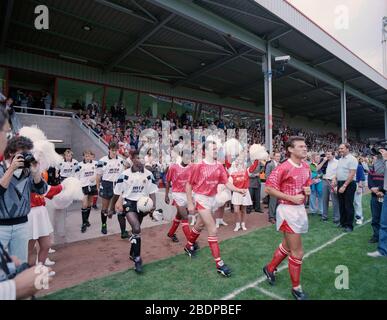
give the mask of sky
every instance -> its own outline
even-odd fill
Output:
[[[379,72],[382,73],[382,46],[381,42],[382,38],[382,20],[383,16],[387,16],[387,0],[286,0],[297,8],[326,31],[336,38],[348,48]]]

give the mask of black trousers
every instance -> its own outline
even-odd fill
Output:
[[[260,205],[260,201],[261,187],[260,182],[258,186],[258,187],[249,188],[250,195],[253,203],[252,207],[254,211],[256,211],[261,210]]]
[[[340,223],[343,227],[348,228],[346,227],[353,229],[353,224],[355,212],[354,207],[354,197],[356,190],[356,182],[352,181],[347,187],[344,193],[338,193],[338,197],[340,214]],[[338,181],[338,189],[340,189],[346,181]]]

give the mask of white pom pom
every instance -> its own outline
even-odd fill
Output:
[[[243,148],[241,144],[237,139],[233,138],[228,140],[227,140],[225,144],[224,145],[225,152],[227,156],[235,157],[239,155],[243,150]]]
[[[19,131],[19,135],[22,136],[26,137],[32,140],[32,142],[35,142],[41,140],[47,140],[47,138],[43,131],[39,129],[36,125],[33,125],[33,126],[26,127],[28,126],[22,127]]]
[[[260,160],[268,160],[269,156],[267,152],[265,147],[259,144],[253,144],[250,148],[249,153],[250,151],[250,157],[251,161]]]
[[[217,194],[215,197],[216,202],[221,206],[225,204],[226,202],[231,200],[231,192],[230,192],[226,189],[218,193]]]
[[[82,200],[84,196],[82,190],[81,183],[79,179],[73,177],[69,177],[64,180],[61,184],[63,188],[62,192],[61,192],[52,199],[52,203],[55,208],[58,209],[64,209],[70,206],[74,200]]]
[[[36,160],[39,162],[40,166],[41,169],[46,170],[51,166],[53,167],[57,167],[62,160],[62,157],[57,153],[56,153],[54,144],[46,140],[39,140],[34,142],[34,147],[32,151]]]
[[[82,190],[81,181],[78,179],[74,177],[69,177],[65,179],[64,179],[62,183],[61,184],[63,188],[62,192],[59,194],[65,193],[73,200],[82,200],[84,196]]]

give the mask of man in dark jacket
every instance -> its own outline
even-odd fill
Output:
[[[260,171],[262,167],[260,163],[255,170],[251,173],[249,173],[250,184],[249,188],[249,192],[250,192],[253,204],[253,210],[258,213],[263,213],[263,212],[260,206],[261,196],[261,188]]]
[[[372,221],[371,223],[373,231],[373,235],[369,241],[369,243],[377,243],[379,240],[380,218],[382,210],[383,203],[383,199],[382,195],[383,191],[384,175],[384,161],[381,155],[379,155],[374,158],[374,162],[370,169],[368,176],[368,187],[371,191],[371,201],[370,201],[372,217]]]

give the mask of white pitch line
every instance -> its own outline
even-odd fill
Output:
[[[221,300],[229,300],[234,298],[241,293],[247,290],[248,289],[257,287],[262,282],[266,281],[266,276],[261,276],[261,277],[257,279],[257,280],[237,289],[220,299]],[[303,258],[304,259],[308,258],[311,255],[317,252],[334,243],[338,240],[344,236],[350,234],[348,233],[343,233],[339,235],[338,235],[322,245],[306,253]],[[277,273],[281,272],[283,270],[288,268],[287,264],[282,266],[278,268]],[[361,225],[355,226],[355,230],[356,229],[365,225],[371,222],[371,219],[370,219],[366,221]]]
[[[286,299],[282,297],[267,290],[260,287],[256,287],[253,289],[255,289],[268,296],[276,300],[286,300]]]

